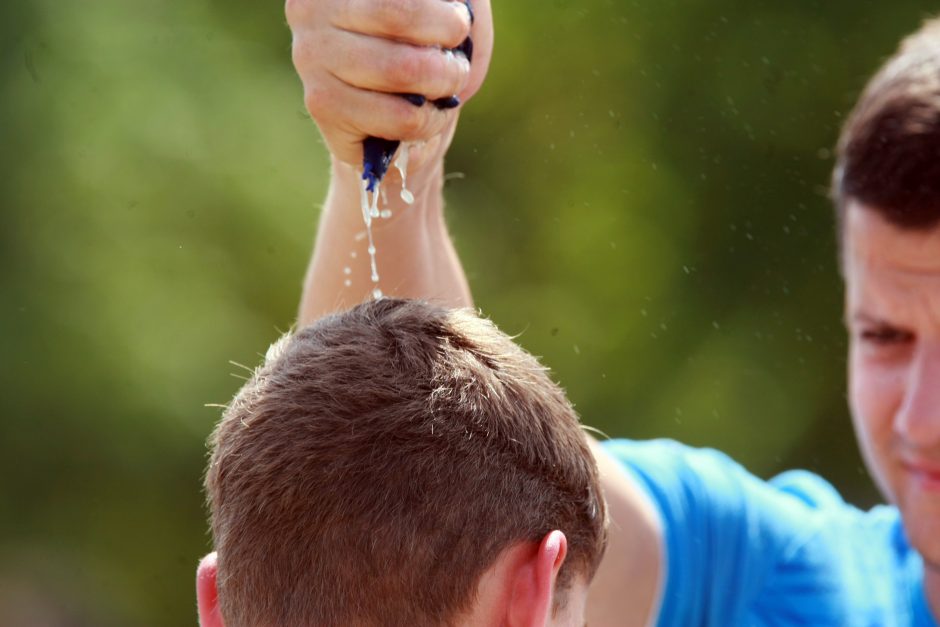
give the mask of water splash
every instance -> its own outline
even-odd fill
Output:
[[[402,181],[402,188],[400,194],[401,199],[408,205],[414,204],[414,195],[407,188],[407,168],[409,159],[410,145],[407,143],[402,144],[397,158],[394,164],[400,173]]]
[[[379,275],[377,270],[376,255],[376,250],[373,237],[372,228],[373,211],[375,211],[375,216],[378,216],[377,204],[379,193],[379,189],[378,185],[372,192],[372,197],[370,202],[368,189],[369,185],[368,181],[363,180],[361,187],[361,209],[366,229],[368,241],[368,252],[370,257],[371,275],[372,282],[376,284],[379,282]]]

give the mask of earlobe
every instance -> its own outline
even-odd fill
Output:
[[[196,587],[199,621],[200,627],[224,627],[218,603],[216,553],[212,552],[204,557],[197,568]]]

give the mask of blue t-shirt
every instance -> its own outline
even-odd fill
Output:
[[[846,504],[831,485],[808,471],[789,471],[766,482],[755,477],[725,455],[711,449],[694,449],[666,439],[644,442],[613,440],[603,445],[631,474],[652,500],[663,523],[666,577],[657,625],[672,627],[714,626],[719,627],[785,625],[891,627],[938,627],[929,611],[923,587],[923,563],[907,542],[896,507],[878,506],[866,512]]]

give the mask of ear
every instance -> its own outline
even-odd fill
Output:
[[[507,622],[510,627],[544,627],[551,616],[552,612],[555,583],[567,552],[567,540],[563,532],[555,530],[546,535],[535,550],[518,565],[513,574],[512,591],[507,614]]]
[[[225,627],[222,619],[218,602],[217,581],[217,554],[213,552],[204,557],[197,568],[196,587],[199,621],[200,627]]]

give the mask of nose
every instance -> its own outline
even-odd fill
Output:
[[[904,399],[895,420],[895,430],[909,446],[926,449],[940,449],[940,343],[921,343],[917,349],[913,363],[904,375]]]

